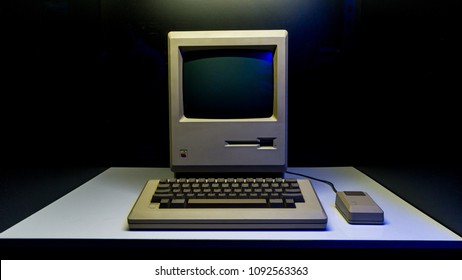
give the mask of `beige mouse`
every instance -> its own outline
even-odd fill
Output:
[[[368,193],[360,191],[340,191],[336,193],[335,206],[346,220],[351,224],[384,224],[384,212],[377,204],[369,195]]]

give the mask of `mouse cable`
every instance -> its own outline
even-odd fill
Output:
[[[303,177],[314,180],[324,183],[330,186],[335,193],[337,193],[337,191],[333,183],[329,181],[313,177],[305,174],[293,172],[291,171],[286,171],[286,173]]]

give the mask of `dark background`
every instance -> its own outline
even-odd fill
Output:
[[[283,28],[289,30],[289,166],[368,165],[406,163],[438,163],[460,158],[459,107],[457,99],[460,91],[460,48],[458,27],[461,23],[457,1],[401,0],[373,1],[345,0],[234,1],[142,0],[135,1],[113,0],[24,0],[2,4],[1,27],[2,95],[1,99],[2,163],[8,166],[169,166],[168,139],[167,36],[170,30],[235,29],[264,29]]]
[[[0,86],[0,141],[2,224],[4,229],[63,195],[108,167],[117,166],[169,167],[167,56],[167,32],[174,30],[236,29],[288,29],[289,36],[289,166],[355,166],[420,208],[437,210],[425,211],[462,233],[462,225],[453,224],[457,210],[449,208],[462,205],[460,128],[461,56],[460,29],[462,18],[458,0],[287,0],[283,1],[141,0],[11,0],[0,3]],[[428,197],[438,198],[435,204]]]

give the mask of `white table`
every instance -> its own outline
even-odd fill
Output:
[[[301,173],[333,182],[338,190],[367,191],[385,212],[385,225],[349,225],[334,206],[335,194],[329,186],[317,181],[312,181],[314,187],[328,216],[327,230],[321,231],[155,231],[128,231],[127,215],[148,179],[174,177],[168,168],[110,168],[61,198],[0,234],[0,239],[104,239],[159,240],[252,240],[275,241],[279,240],[294,241],[364,240],[427,241],[462,241],[461,237],[409,204],[358,170],[352,167],[325,167],[320,168],[289,168],[290,171]]]

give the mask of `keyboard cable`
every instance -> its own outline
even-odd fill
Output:
[[[333,183],[329,181],[317,178],[304,174],[290,171],[286,171],[286,173],[294,175],[303,177],[317,181],[321,182],[330,186],[332,190],[336,193],[337,193],[337,191]]]

